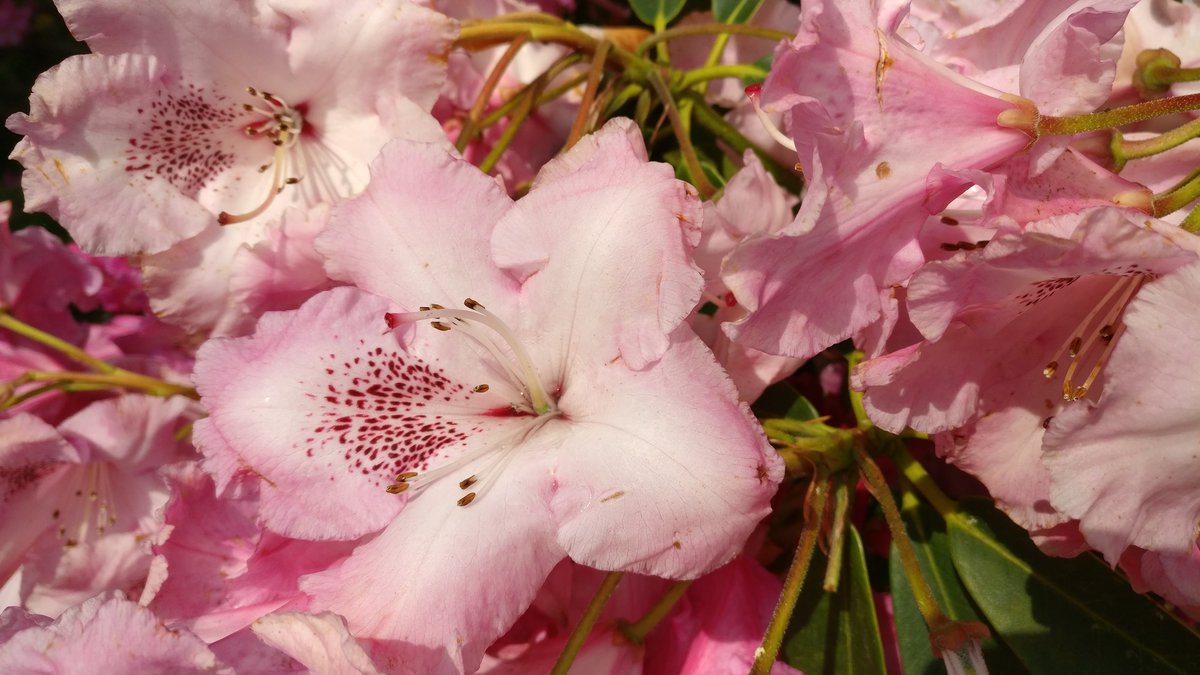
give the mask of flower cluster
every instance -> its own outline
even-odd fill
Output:
[[[815,557],[825,566],[824,589],[876,626],[890,626],[899,580],[910,582],[936,660],[981,674],[996,619],[942,610],[903,526],[920,494],[953,529],[969,522],[928,476],[967,477],[1050,555],[1097,554],[1180,616],[1200,620],[1200,373],[1188,355],[1200,325],[1188,294],[1200,292],[1200,183],[1196,166],[1200,9],[1158,0],[978,3],[759,0],[680,19],[658,2],[620,6],[505,1],[325,0],[220,3],[56,0],[68,28],[92,53],[68,58],[36,79],[26,112],[11,115],[26,210],[48,213],[69,236],[34,227],[9,231],[10,205],[0,202],[0,589],[0,669],[126,672],[535,673],[784,673],[811,667],[790,618]],[[886,555],[894,540],[892,588],[870,593],[863,556]],[[881,637],[855,657],[899,664]],[[903,515],[887,481],[890,462],[901,468]]]

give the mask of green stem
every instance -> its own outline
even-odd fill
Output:
[[[1142,102],[1105,111],[1086,114],[1060,117],[1046,116],[1038,116],[1035,127],[1037,135],[1072,135],[1087,132],[1113,128],[1168,115],[1200,109],[1200,93]]]
[[[671,585],[661,599],[640,619],[635,622],[623,625],[621,629],[623,635],[632,642],[636,644],[641,644],[649,633],[668,615],[694,581],[680,581]]]
[[[613,44],[605,40],[600,43],[593,57],[593,62],[589,72],[586,87],[570,132],[561,152],[566,152],[588,131],[593,106],[604,69],[607,54]]]
[[[1117,169],[1123,168],[1127,161],[1152,156],[1167,151],[1195,138],[1200,137],[1200,117],[1172,130],[1151,138],[1133,141],[1125,139],[1121,134],[1115,132],[1110,148]]]
[[[1196,169],[1176,185],[1162,193],[1154,195],[1152,202],[1152,216],[1161,217],[1179,210],[1200,197],[1200,169]]]
[[[157,396],[166,396],[179,395],[195,399],[200,398],[193,388],[164,381],[156,378],[118,369],[111,373],[93,373],[62,371],[28,371],[21,377],[30,382],[51,382],[82,383],[139,390]]]
[[[658,32],[644,40],[639,44],[634,53],[639,56],[644,54],[651,47],[677,38],[701,35],[724,34],[732,34],[753,36],[773,41],[794,39],[794,34],[759,27],[740,24],[710,23],[688,26],[682,26]]]
[[[648,77],[648,82],[655,90],[658,95],[671,122],[673,132],[680,146],[680,150],[693,182],[702,198],[706,200],[716,191],[703,172],[688,131],[684,124],[672,95],[658,71],[652,71]]]
[[[512,40],[526,34],[530,40],[566,45],[578,51],[594,54],[600,41],[572,25],[564,23],[553,24],[545,23],[510,22],[503,16],[493,20],[487,20],[462,27],[454,45],[469,49],[473,47],[484,48]],[[640,76],[650,66],[646,61],[614,45],[608,53],[608,60],[629,72]]]
[[[811,564],[822,527],[829,490],[829,479],[824,477],[817,477],[812,484],[809,502],[812,506],[811,517],[806,521],[798,543],[794,559],[785,579],[783,590],[760,647],[756,651],[750,675],[768,675],[773,667]]]
[[[1165,64],[1159,64],[1143,69],[1140,74],[1142,80],[1146,85],[1155,89],[1166,89],[1170,84],[1200,80],[1200,68],[1184,68],[1172,67]]]
[[[708,105],[698,104],[694,106],[695,119],[698,123],[732,148],[737,153],[742,153],[747,149],[753,150],[768,171],[779,185],[796,194],[801,191],[803,184],[801,178],[789,167],[782,165],[763,149],[748,139]]]
[[[958,504],[942,492],[920,463],[904,448],[899,448],[892,456],[901,472],[905,477],[926,499],[945,520],[955,516],[958,512]]]
[[[522,34],[513,39],[504,53],[494,66],[481,87],[473,104],[469,111],[464,127],[455,144],[457,150],[461,153],[469,145],[470,141],[478,131],[478,124],[484,113],[493,93],[501,78],[523,45],[529,41],[529,34]]]
[[[1200,206],[1197,206],[1191,211],[1185,219],[1181,222],[1180,227],[1186,231],[1195,234],[1200,232]]]
[[[551,671],[551,675],[566,675],[607,603],[624,575],[620,572],[610,572],[606,576],[585,611],[579,622],[569,637],[567,643]]]
[[[852,486],[851,482],[856,480],[853,473],[847,472],[838,476],[834,491],[834,509],[831,521],[830,537],[828,547],[828,559],[823,584],[823,588],[826,592],[833,593],[837,592],[841,574],[844,545],[844,537],[852,495]]]
[[[917,556],[889,487],[878,467],[861,446],[855,448],[860,471],[869,491],[881,507],[900,558],[905,575],[913,592],[919,610],[929,627],[933,629],[943,625],[948,621],[920,567]]]
[[[115,373],[118,369],[110,364],[87,353],[83,350],[59,338],[38,329],[17,319],[5,311],[0,311],[0,327],[4,328],[42,344],[63,354],[69,358],[81,364],[103,373]]]
[[[681,89],[687,89],[699,83],[722,78],[755,79],[763,79],[767,73],[762,69],[751,64],[732,64],[730,65],[721,65],[705,66],[684,72],[676,88]]]
[[[539,78],[521,97],[521,102],[511,116],[507,125],[494,145],[479,166],[480,170],[486,173],[490,173],[498,162],[503,154],[511,144],[515,136],[534,108],[534,102],[540,95],[546,80]]]

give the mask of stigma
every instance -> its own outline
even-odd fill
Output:
[[[258,99],[254,104],[248,103],[243,104],[244,111],[260,118],[244,126],[243,131],[249,138],[260,138],[268,141],[274,146],[272,161],[259,166],[259,174],[272,170],[272,178],[267,194],[256,208],[241,214],[233,214],[223,211],[218,215],[218,224],[225,225],[245,222],[262,214],[270,207],[275,197],[288,185],[293,185],[301,181],[299,176],[287,176],[288,152],[298,143],[304,127],[303,116],[298,108],[290,105],[281,98],[268,92],[249,87],[245,90],[251,97]]]

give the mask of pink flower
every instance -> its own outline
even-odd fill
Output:
[[[444,75],[444,56],[454,31],[447,18],[406,1],[329,3],[291,2],[221,6],[176,2],[152,5],[66,0],[59,5],[75,35],[86,41],[96,54],[71,58],[41,76],[32,92],[30,113],[9,117],[9,128],[25,136],[13,154],[26,167],[23,182],[28,208],[47,211],[62,223],[86,252],[101,254],[169,253],[165,259],[148,259],[149,267],[188,279],[155,298],[158,312],[174,315],[194,329],[236,331],[246,309],[226,306],[242,291],[228,278],[239,266],[238,253],[269,242],[278,249],[289,234],[277,222],[289,205],[299,210],[291,218],[314,218],[306,209],[353,195],[367,184],[367,164],[392,137],[437,139],[442,133],[428,112]],[[300,291],[312,280],[297,279]]]
[[[107,589],[139,589],[150,565],[149,551],[140,543],[159,529],[157,511],[166,499],[166,487],[156,471],[162,465],[189,457],[188,448],[173,436],[188,419],[189,399],[179,398],[166,399],[130,394],[93,403],[54,428],[29,413],[20,413],[0,422],[0,464],[3,468],[3,518],[0,524],[0,578],[7,579],[22,564],[21,597],[28,607],[45,614],[56,614],[74,603]]]
[[[726,183],[720,200],[704,202],[701,238],[694,255],[705,276],[705,285],[702,302],[712,307],[710,314],[703,305],[691,315],[689,322],[715,354],[736,385],[742,400],[754,402],[766,387],[788,376],[801,365],[801,360],[768,354],[731,341],[721,328],[724,323],[740,320],[746,314],[720,276],[726,256],[744,239],[774,234],[791,223],[793,207],[800,201],[773,181],[754,152],[747,150],[743,157],[743,167]]]
[[[1195,258],[1191,237],[1167,225],[1116,208],[1099,208],[1029,224],[1023,233],[1000,233],[981,250],[961,251],[947,261],[927,264],[908,285],[908,313],[926,340],[864,363],[854,373],[854,386],[865,390],[864,404],[873,422],[897,433],[906,426],[938,435],[939,452],[983,481],[995,499],[1018,522],[1029,529],[1047,528],[1066,519],[1049,502],[1049,477],[1041,462],[1043,430],[1065,407],[1086,405],[1081,400],[1104,384],[1101,375],[1125,305],[1147,277],[1166,273]]]
[[[12,625],[17,629],[7,636],[0,634],[0,661],[8,672],[102,673],[167,672],[185,675],[205,673],[231,674],[232,670],[222,664],[205,644],[193,635],[164,627],[151,612],[118,595],[96,597],[68,610],[52,622],[36,616],[31,617],[18,608],[6,609],[0,619],[0,626]]]
[[[1107,364],[1105,388],[1096,401],[1082,401],[1055,416],[1045,437],[1045,462],[1050,478],[1050,501],[1057,509],[1080,521],[1079,529],[1088,543],[1114,565],[1131,545],[1151,552],[1177,556],[1190,555],[1195,547],[1200,510],[1200,460],[1195,449],[1199,429],[1194,410],[1200,403],[1200,376],[1189,353],[1200,318],[1189,308],[1200,285],[1200,264],[1192,263],[1146,285],[1130,303],[1122,319],[1123,333]]]
[[[895,284],[902,284],[923,262],[915,239],[922,223],[968,186],[961,181],[944,182],[932,172],[936,165],[953,171],[991,167],[1025,147],[1031,141],[1025,133],[1000,126],[998,116],[1028,103],[964,78],[919,52],[896,34],[902,8],[878,3],[818,2],[804,5],[796,41],[781,46],[761,94],[766,108],[785,111],[807,181],[807,194],[795,221],[778,234],[745,242],[727,261],[723,278],[751,315],[728,329],[734,339],[766,352],[806,358],[864,328],[880,316]]]
[[[688,257],[696,238],[697,202],[667,166],[648,163],[638,130],[630,122],[614,121],[544,168],[531,192],[515,204],[493,180],[437,147],[398,142],[383,151],[366,194],[341,207],[317,246],[328,256],[331,275],[359,285],[318,295],[296,312],[267,314],[250,338],[212,341],[202,349],[195,378],[212,415],[196,425],[196,438],[221,489],[238,476],[262,479],[260,519],[287,537],[346,539],[379,532],[344,563],[301,580],[315,607],[343,614],[355,636],[409,644],[407,667],[427,671],[469,668],[526,607],[552,567],[565,556],[590,566],[680,578],[695,577],[733,557],[767,507],[782,467],[726,376],[683,321],[700,296],[701,278]]]
[[[172,625],[183,626],[209,643],[226,638],[267,614],[278,610],[304,608],[308,599],[298,590],[301,575],[326,568],[350,553],[355,542],[293,540],[262,529],[256,522],[258,482],[245,481],[233,486],[220,497],[216,496],[212,479],[192,463],[172,468],[165,477],[173,495],[163,509],[164,530],[153,544],[156,560],[149,589],[141,600]]]

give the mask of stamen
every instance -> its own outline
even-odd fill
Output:
[[[764,128],[767,132],[777,143],[793,151],[797,151],[794,141],[783,133],[774,123],[767,114],[760,106],[759,101],[761,90],[761,85],[751,85],[745,88],[745,92],[753,106],[757,117]]]
[[[386,315],[389,327],[394,327],[400,324],[427,319],[436,330],[449,331],[452,326],[478,342],[524,386],[531,410],[539,415],[556,412],[556,406],[547,394],[533,366],[532,360],[524,347],[504,322],[475,300],[468,298],[463,303],[469,310],[448,309],[431,304],[430,309],[406,313],[390,313]],[[516,360],[504,358],[488,336],[473,329],[476,323],[488,327],[506,343]],[[450,326],[442,319],[450,320]]]
[[[1063,377],[1062,389],[1064,401],[1076,401],[1086,396],[1109,358],[1124,327],[1120,320],[1121,315],[1134,294],[1146,279],[1145,274],[1119,278],[1083,319],[1058,352],[1069,356],[1071,360]],[[1076,373],[1089,357],[1094,355],[1095,359],[1083,383],[1075,387],[1073,381]],[[1047,364],[1043,370],[1043,375],[1048,379],[1053,378],[1058,371],[1060,361],[1056,359]]]
[[[249,137],[266,136],[275,147],[273,162],[259,166],[259,172],[264,174],[269,166],[275,166],[270,187],[264,200],[256,207],[246,213],[234,214],[223,211],[218,215],[218,224],[225,225],[245,222],[262,214],[271,206],[276,195],[280,193],[286,185],[293,185],[299,182],[299,178],[283,176],[287,157],[286,151],[297,143],[303,127],[303,118],[299,111],[289,106],[281,99],[265,91],[259,91],[252,87],[247,87],[247,93],[264,101],[271,109],[266,109],[249,104],[243,104],[243,110],[262,115],[266,120],[247,125],[243,132]]]

